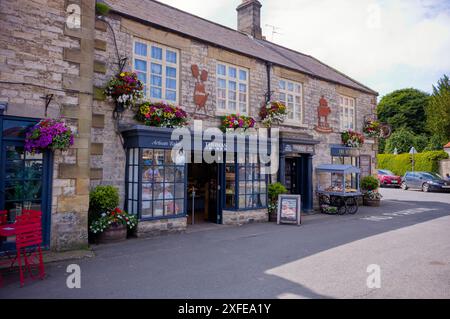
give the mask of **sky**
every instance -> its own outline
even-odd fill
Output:
[[[265,36],[268,40],[312,56],[333,67],[378,92],[382,96],[395,90],[412,87],[431,93],[433,85],[445,74],[450,75],[450,0],[260,0],[262,7],[261,25]],[[243,0],[159,0],[159,1],[204,18],[235,29],[237,25],[237,14],[235,9]]]

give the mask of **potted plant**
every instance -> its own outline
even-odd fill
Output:
[[[99,234],[98,241],[100,243],[109,243],[122,241],[127,238],[127,229],[133,230],[137,225],[137,218],[135,215],[131,215],[124,211],[119,208],[116,208],[111,211],[103,214],[97,219],[93,221],[90,227],[90,231],[94,234]]]
[[[269,221],[273,222],[277,222],[278,206],[278,198],[280,194],[284,194],[288,193],[286,187],[282,184],[278,182],[276,183],[270,184],[268,187],[268,198],[269,200],[268,205],[269,217]]]
[[[74,136],[71,130],[63,120],[51,119],[44,119],[34,126],[26,133],[25,144],[25,151],[32,153],[41,153],[48,149],[66,151],[74,142]]]
[[[279,124],[285,122],[287,115],[287,110],[286,106],[282,103],[278,101],[270,101],[261,108],[259,116],[260,116],[262,124],[266,127],[269,128],[275,123]]]
[[[376,207],[380,206],[380,201],[381,203],[382,196],[378,191],[379,186],[379,182],[378,179],[373,176],[368,176],[361,179],[361,188],[363,192],[363,203],[365,206],[369,206]]]
[[[245,131],[250,128],[254,128],[256,123],[256,122],[252,117],[236,114],[230,114],[232,115],[222,116],[221,119],[221,124],[220,128],[223,132],[232,131],[234,132],[235,129],[238,129]]]
[[[115,76],[108,82],[104,91],[104,94],[116,103],[116,110],[121,113],[125,108],[129,108],[135,105],[137,101],[143,97],[143,84],[138,78],[136,73],[128,72],[122,72]]]
[[[119,206],[119,194],[117,188],[110,186],[104,185],[100,185],[91,190],[89,196],[89,201],[88,222],[90,226],[93,225],[94,221],[99,220],[103,214],[113,211],[117,207]],[[89,234],[92,241],[98,239],[99,232],[95,233],[91,231]]]
[[[341,135],[342,144],[345,146],[350,147],[356,148],[361,147],[364,143],[365,140],[363,135],[360,133],[356,132],[352,130],[345,130]]]
[[[134,118],[139,121],[144,123],[148,126],[174,128],[182,127],[186,125],[188,121],[187,114],[184,110],[179,107],[172,105],[164,103],[155,103],[147,102],[140,105]]]

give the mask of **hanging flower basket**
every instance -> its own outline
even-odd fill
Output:
[[[143,84],[138,78],[136,73],[126,72],[122,72],[110,80],[106,86],[104,94],[112,100],[118,105],[124,108],[129,108],[135,105],[139,100],[143,98]]]
[[[371,119],[369,119],[365,121],[363,129],[363,133],[367,136],[372,138],[376,138],[380,137],[381,133],[381,124],[379,121]]]
[[[25,144],[25,151],[32,153],[41,153],[49,149],[65,151],[74,143],[74,136],[71,130],[63,120],[51,119],[44,119],[34,126],[26,133]]]
[[[362,146],[363,145],[365,140],[363,135],[357,132],[350,130],[345,130],[347,131],[342,132],[341,136],[342,142],[343,145],[349,147],[357,148]]]
[[[137,120],[144,123],[148,126],[174,128],[182,127],[187,125],[188,119],[187,114],[184,110],[179,107],[168,104],[162,103],[155,103],[147,102],[140,105],[137,111],[135,118]]]
[[[259,116],[260,116],[262,124],[266,127],[269,128],[275,123],[279,124],[285,122],[287,115],[287,110],[286,106],[282,103],[278,101],[270,101],[261,108]]]
[[[232,115],[222,116],[221,119],[221,124],[220,129],[224,132],[230,131],[234,131],[236,129],[242,129],[245,131],[250,128],[254,128],[256,123],[256,122],[252,117],[236,114],[230,114]]]

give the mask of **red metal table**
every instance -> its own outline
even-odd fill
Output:
[[[7,237],[14,236],[16,232],[16,225],[14,224],[8,224],[0,226],[0,237]]]

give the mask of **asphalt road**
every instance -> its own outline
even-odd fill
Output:
[[[380,208],[362,207],[356,216],[343,216],[314,215],[305,217],[303,226],[276,225],[269,223],[232,227],[210,225],[209,229],[149,239],[129,240],[125,243],[95,247],[95,258],[46,265],[48,276],[44,281],[28,282],[24,288],[19,288],[17,275],[8,276],[4,287],[0,289],[0,298],[207,298],[433,298],[450,298],[450,194],[440,194],[388,189],[382,189],[384,199]],[[77,263],[81,269],[81,289],[70,289],[66,287],[67,265]],[[375,284],[375,288],[369,288],[367,284],[370,275],[370,283]]]

